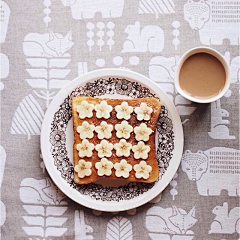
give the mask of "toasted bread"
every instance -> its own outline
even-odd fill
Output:
[[[85,97],[79,96],[72,98],[72,105],[73,125],[74,139],[73,152],[74,166],[77,165],[79,160],[83,159],[92,163],[92,174],[83,178],[79,178],[77,172],[74,172],[74,181],[79,184],[85,184],[93,182],[101,178],[114,179],[118,179],[137,182],[142,182],[151,183],[155,181],[158,177],[159,173],[158,164],[156,156],[155,143],[155,133],[157,122],[161,109],[161,105],[159,101],[155,98],[151,97],[152,98],[124,99],[111,99],[105,98]],[[128,102],[128,104],[134,108],[140,106],[141,103],[144,102],[153,109],[150,120],[148,121],[141,121],[137,120],[136,113],[132,113],[130,118],[128,121],[133,128],[139,125],[143,122],[145,122],[149,128],[153,129],[153,132],[146,143],[150,147],[150,151],[146,160],[145,159],[146,163],[152,167],[152,171],[151,171],[148,179],[139,179],[135,177],[135,171],[132,169],[128,178],[118,177],[115,176],[115,170],[113,167],[111,176],[98,176],[97,171],[95,167],[95,163],[100,161],[96,150],[94,149],[91,157],[79,158],[78,151],[75,146],[83,141],[82,140],[79,135],[77,131],[77,127],[82,124],[83,121],[86,121],[91,124],[95,126],[99,125],[103,121],[113,125],[123,122],[116,117],[115,105],[120,105],[124,101]],[[95,110],[93,112],[93,117],[90,118],[80,119],[77,110],[77,106],[84,100],[94,105],[99,104],[103,100],[107,101],[107,103],[113,107],[110,118],[108,119],[101,119],[97,118]],[[115,149],[112,149],[112,156],[107,159],[113,163],[119,162],[123,159],[126,159],[129,164],[133,166],[141,161],[142,159],[136,160],[132,151],[129,157],[117,157]],[[107,141],[113,144],[117,143],[121,139],[117,138],[115,128],[114,128],[112,132],[112,137]],[[89,139],[88,138],[89,142],[94,144],[95,146],[101,142],[100,138],[99,140],[95,131],[93,138]],[[129,139],[127,141],[134,145],[138,143],[135,138],[134,132],[132,132]]]

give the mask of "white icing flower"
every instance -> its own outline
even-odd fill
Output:
[[[82,119],[87,118],[91,118],[93,116],[93,112],[94,106],[93,104],[90,104],[85,100],[81,102],[80,105],[77,106],[77,111],[79,114],[79,118]]]
[[[117,105],[115,108],[115,109],[117,113],[116,117],[119,119],[124,119],[129,120],[130,118],[130,116],[133,111],[133,107],[129,106],[127,102],[126,103],[125,101],[120,104],[122,105]]]
[[[96,125],[95,130],[98,134],[98,138],[101,139],[105,138],[108,139],[112,137],[112,133],[111,133],[113,129],[113,125],[109,124],[106,123],[108,122],[102,121],[100,124],[100,126],[97,126]]]
[[[99,145],[98,143],[95,148],[97,150],[98,154],[98,155],[100,158],[107,157],[111,157],[112,155],[113,144],[108,142],[107,140],[102,140]]]
[[[116,123],[115,128],[117,132],[116,131],[116,136],[119,138],[123,138],[128,139],[130,138],[130,134],[133,130],[133,127],[129,124],[128,123],[128,122],[124,120],[124,121],[121,122],[121,124],[117,124]]]
[[[130,156],[130,151],[132,147],[132,144],[125,141],[127,140],[123,139],[122,139],[118,142],[120,143],[116,143],[114,144],[114,148],[116,151],[116,155],[119,157],[123,156],[128,157]]]
[[[78,163],[74,168],[74,170],[78,173],[78,177],[80,178],[84,178],[86,176],[90,176],[92,172],[91,167],[92,167],[92,163],[90,162],[86,162],[85,160],[81,159],[80,159]]]
[[[132,149],[132,150],[134,153],[134,158],[137,159],[147,159],[148,157],[148,152],[150,151],[150,147],[148,145],[144,145],[146,144],[142,141],[138,142],[138,144],[133,146]]]
[[[140,125],[134,128],[135,137],[137,141],[142,141],[140,140],[147,141],[149,140],[149,135],[153,133],[151,132],[153,132],[151,128],[148,128],[146,124],[145,123],[141,123]]]
[[[94,134],[94,132],[93,134],[95,128],[94,125],[90,125],[87,121],[83,121],[81,126],[78,126],[77,128],[77,132],[80,133],[80,138],[83,139],[89,138],[93,138]]]
[[[107,160],[106,158],[102,158],[100,162],[96,162],[95,165],[96,169],[98,170],[97,173],[100,176],[107,175],[105,176],[110,176],[112,173],[113,164],[112,162]]]
[[[116,163],[115,162],[114,167],[116,171],[115,170],[115,174],[117,177],[121,177],[128,178],[129,176],[129,174],[132,169],[132,165],[127,163],[128,162],[124,159],[123,159],[119,162],[121,163]]]
[[[152,170],[152,167],[150,165],[146,165],[148,164],[144,161],[140,161],[140,163],[139,164],[135,164],[134,167],[133,167],[136,173],[135,172],[135,177],[139,179],[140,178],[148,179],[149,178],[149,174]]]
[[[86,139],[84,139],[79,145],[78,143],[76,147],[79,152],[79,157],[90,157],[92,156],[92,152],[94,148],[94,144],[92,143],[88,143],[90,142]]]
[[[101,101],[100,104],[95,105],[96,115],[97,118],[103,118],[108,119],[110,117],[110,113],[112,110],[113,109],[111,105],[108,105],[106,101]]]
[[[151,114],[153,110],[152,108],[147,106],[147,104],[143,102],[143,103],[140,104],[140,107],[136,107],[135,110],[134,110],[137,115],[137,118],[139,121],[144,120],[150,120],[151,116]]]

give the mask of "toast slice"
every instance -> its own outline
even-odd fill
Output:
[[[81,158],[92,163],[92,167],[91,168],[92,172],[90,176],[86,176],[82,178],[78,178],[78,173],[74,170],[74,181],[79,184],[85,184],[93,182],[100,178],[117,179],[138,182],[142,182],[151,183],[157,180],[159,173],[158,164],[156,156],[155,139],[155,132],[159,115],[161,110],[161,105],[159,101],[155,98],[151,97],[152,98],[124,99],[116,99],[100,98],[79,96],[72,98],[72,107],[73,125],[74,139],[73,152],[74,166],[76,166]],[[116,135],[115,125],[120,123],[125,119],[118,119],[116,115],[115,106],[120,105],[123,101],[127,102],[129,106],[135,107],[139,107],[141,103],[145,103],[152,108],[151,118],[147,121],[138,121],[136,112],[132,112],[129,120],[127,120],[128,122],[133,128],[140,125],[143,122],[147,124],[147,127],[151,128],[153,132],[149,137],[149,141],[145,142],[150,148],[150,151],[148,153],[148,158],[144,160],[149,165],[153,168],[149,175],[148,179],[136,178],[134,169],[131,170],[128,178],[118,177],[115,174],[115,170],[113,167],[111,176],[98,176],[97,170],[95,166],[95,163],[101,160],[98,156],[98,152],[94,149],[91,157],[86,157],[80,158],[76,146],[83,141],[80,137],[77,131],[77,127],[81,125],[83,121],[87,121],[90,124],[97,126],[103,121],[113,125],[112,137],[109,139],[105,139],[109,142],[113,144],[118,143],[120,139]],[[101,118],[97,118],[95,110],[93,110],[93,116],[90,118],[80,119],[77,110],[77,106],[84,100],[91,104],[95,105],[99,103],[104,100],[113,107],[110,118],[106,119]],[[112,156],[107,158],[110,161],[114,164],[121,161],[122,159],[126,159],[128,164],[134,165],[139,163],[142,159],[135,159],[132,149],[129,157],[117,157],[115,148],[112,151]],[[93,138],[87,140],[95,146],[101,142],[95,130]],[[137,144],[138,142],[135,137],[135,133],[132,132],[129,139],[125,140],[133,145],[132,146]]]

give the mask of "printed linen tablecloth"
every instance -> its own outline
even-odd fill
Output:
[[[96,239],[138,239],[167,240],[210,239],[219,240],[228,239],[235,240],[240,239],[240,209],[239,205],[240,185],[239,114],[240,46],[240,0],[234,0],[107,0],[34,0],[10,1],[1,1],[1,124],[1,235],[3,240],[20,239],[73,239],[77,240]],[[184,153],[180,167],[170,184],[161,195],[146,205],[126,212],[108,213],[91,210],[75,203],[58,190],[51,180],[45,169],[40,150],[40,133],[43,116],[51,101],[59,90],[74,78],[89,71],[108,67],[124,68],[141,73],[159,84],[168,94],[176,106],[182,120],[185,137]],[[189,49],[200,45],[209,46],[219,51],[227,60],[231,69],[231,87],[222,99],[210,104],[194,104],[181,97],[174,89],[174,75],[176,66],[181,55]]]

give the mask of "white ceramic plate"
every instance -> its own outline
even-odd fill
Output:
[[[147,77],[131,71],[116,69],[105,69],[90,72],[77,78],[72,81],[59,92],[49,106],[42,125],[41,140],[41,146],[44,162],[51,177],[57,186],[70,198],[78,203],[90,208],[103,211],[122,211],[131,209],[144,204],[151,200],[163,191],[173,178],[179,166],[183,149],[183,132],[180,118],[175,107],[165,92],[160,87]],[[75,184],[73,180],[73,159],[72,155],[73,137],[73,130],[71,114],[71,97],[79,95],[118,98],[134,98],[154,96],[160,99],[162,107],[157,127],[156,136],[156,148],[160,173],[158,181],[152,184],[140,183],[131,183],[123,181],[113,181],[101,180],[96,183],[81,185]]]

